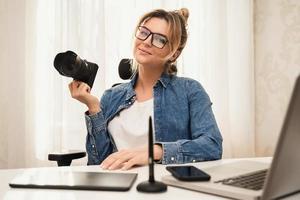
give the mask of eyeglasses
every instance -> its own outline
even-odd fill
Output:
[[[149,29],[143,26],[139,26],[135,35],[136,38],[141,40],[144,41],[151,35],[152,35],[151,42],[152,45],[156,47],[161,49],[167,44],[168,40],[166,36],[162,34],[156,33],[151,32]]]

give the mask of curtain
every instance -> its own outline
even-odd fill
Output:
[[[189,22],[190,31],[190,37],[182,58],[182,68],[180,71],[186,76],[193,78],[201,82],[210,96],[213,103],[213,109],[219,126],[224,139],[223,145],[224,151],[223,157],[249,157],[254,156],[255,122],[254,123],[255,115],[254,110],[255,106],[254,97],[254,77],[253,54],[253,2],[250,0],[240,1],[232,0],[220,1],[217,0],[213,1],[186,1],[185,6],[189,8],[191,13],[191,18]]]
[[[53,68],[53,61],[56,54],[67,50],[72,50],[82,58],[98,64],[99,68],[92,93],[100,98],[104,90],[110,87],[115,83],[122,82],[118,76],[117,70],[119,61],[123,58],[132,58],[133,31],[141,15],[156,8],[163,8],[169,10],[187,7],[191,13],[188,22],[188,30],[189,36],[186,48],[178,61],[179,75],[193,78],[199,81],[207,91],[211,98],[215,115],[224,139],[224,157],[235,157],[254,156],[254,84],[253,53],[252,0],[151,0],[101,0],[92,0],[88,1],[78,0],[26,0],[25,25],[25,59],[24,88],[26,106],[24,119],[25,123],[25,139],[18,145],[24,145],[25,167],[49,165],[47,154],[54,151],[61,151],[65,149],[84,149],[86,132],[84,117],[86,106],[71,98],[68,89],[68,83],[73,81],[69,78],[63,77]],[[78,164],[86,164],[84,160]]]

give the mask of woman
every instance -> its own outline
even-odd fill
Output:
[[[70,82],[69,87],[72,97],[87,105],[88,109],[85,116],[88,132],[86,142],[86,147],[88,155],[88,164],[98,164],[105,169],[122,169],[126,170],[136,165],[144,165],[148,163],[147,139],[148,135],[148,119],[151,114],[153,120],[155,136],[154,153],[154,159],[163,164],[169,164],[193,162],[220,159],[222,154],[222,139],[211,108],[211,102],[206,92],[197,81],[176,76],[177,69],[174,63],[184,48],[187,40],[186,22],[189,14],[186,8],[175,11],[155,10],[144,15],[140,20],[136,29],[133,53],[136,64],[135,72],[131,81],[112,88],[105,91],[100,102],[96,97],[90,94],[90,89],[87,84],[76,81]]]

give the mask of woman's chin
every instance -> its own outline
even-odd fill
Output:
[[[152,62],[151,61],[151,60],[143,56],[136,56],[135,58],[138,64],[139,63],[141,65],[146,65]]]

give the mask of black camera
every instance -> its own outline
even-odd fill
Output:
[[[54,62],[54,66],[59,73],[64,76],[71,77],[76,80],[81,81],[87,84],[92,88],[97,72],[98,68],[99,68],[97,64],[89,62],[85,60],[83,60],[75,53],[71,51],[65,51],[67,52],[60,53],[55,56]]]

